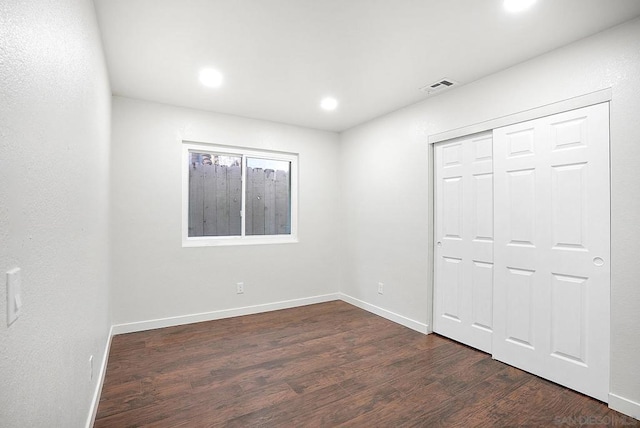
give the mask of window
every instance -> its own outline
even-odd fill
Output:
[[[272,243],[297,242],[297,155],[285,153],[253,150],[184,142],[183,150],[183,246],[197,246]]]

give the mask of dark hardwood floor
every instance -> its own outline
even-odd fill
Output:
[[[308,427],[352,426],[356,427],[443,426],[478,427],[538,426],[640,426],[640,422],[608,409],[605,404],[491,359],[489,355],[434,334],[426,336],[339,301],[286,310],[116,336],[113,340],[95,427],[213,427],[217,426]]]

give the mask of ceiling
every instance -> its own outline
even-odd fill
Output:
[[[113,94],[164,103],[339,132],[399,108],[425,99],[429,95],[418,89],[442,78],[454,79],[462,85],[483,77],[640,15],[640,0],[540,0],[530,9],[519,14],[509,14],[502,8],[502,0],[95,0],[107,61]],[[203,87],[198,80],[199,69],[210,66],[224,73],[224,84],[216,89]],[[334,112],[319,109],[320,99],[328,94],[337,98],[340,104]]]

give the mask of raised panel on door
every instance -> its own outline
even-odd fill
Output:
[[[441,289],[442,295],[442,316],[458,323],[461,322],[461,315],[460,311],[462,303],[461,301],[462,277],[462,260],[458,258],[446,257],[442,257],[441,270],[441,277],[442,285]]]
[[[551,355],[575,364],[586,365],[587,361],[586,355],[587,337],[587,294],[588,278],[572,276],[553,274],[551,285]]]
[[[472,312],[471,317],[472,327],[491,333],[493,329],[493,263],[481,262],[474,260],[471,274],[472,296]]]
[[[534,302],[534,290],[535,271],[523,269],[511,268],[507,267],[506,300],[506,318],[505,322],[506,332],[506,341],[511,343],[531,350],[535,350],[534,329],[534,317],[536,309]]]
[[[489,133],[457,141],[438,145],[435,149],[436,178],[436,237],[438,244],[436,248],[435,280],[434,331],[487,352],[491,350],[493,287],[493,205],[492,138]]]
[[[463,181],[461,175],[452,177],[443,178],[441,187],[442,191],[442,196],[443,214],[442,218],[443,234],[442,238],[458,240],[463,238],[462,237]]]
[[[505,225],[508,233],[508,245],[513,246],[518,246],[535,247],[536,217],[536,170],[532,168],[517,170],[510,170],[506,171],[506,181],[508,192],[506,203],[507,213]]]
[[[471,227],[472,249],[475,259],[487,261],[492,260],[493,246],[493,172],[480,172],[472,175],[471,184],[472,201],[471,212]]]
[[[588,228],[587,215],[587,188],[586,183],[588,168],[588,162],[578,162],[576,163],[552,166],[551,208],[552,248],[557,249],[568,249],[576,251],[585,251],[587,247]]]
[[[604,401],[608,400],[609,352],[609,261],[610,257],[608,104],[601,104],[494,130],[494,197],[495,203],[494,288],[494,332],[493,353],[495,358]]]

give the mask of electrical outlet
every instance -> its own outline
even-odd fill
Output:
[[[379,282],[378,285],[378,291],[377,289],[378,294],[383,294],[384,292],[384,284],[381,282]]]
[[[237,294],[243,294],[244,292],[244,284],[243,282],[239,282],[235,285],[237,286]]]
[[[92,354],[89,358],[90,378],[91,381],[93,378],[93,372],[94,374],[93,365],[93,355]]]

